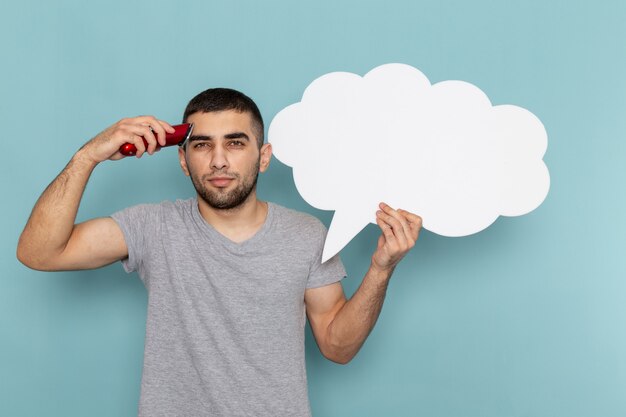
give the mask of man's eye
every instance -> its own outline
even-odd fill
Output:
[[[195,144],[194,145],[194,149],[198,149],[205,148],[209,146],[209,143],[207,142],[199,142]]]
[[[231,146],[235,146],[237,147],[242,146],[245,144],[241,141],[237,140],[234,140],[230,142]]]

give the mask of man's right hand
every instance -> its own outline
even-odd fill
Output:
[[[157,146],[161,146],[165,145],[165,140],[166,132],[173,133],[175,129],[165,121],[159,120],[152,116],[139,116],[132,118],[126,118],[121,120],[104,130],[84,145],[81,149],[81,153],[92,162],[97,164],[108,159],[113,160],[117,160],[126,157],[119,152],[119,148],[126,143],[133,143],[137,149],[136,155],[138,159],[146,152],[151,155],[157,150]],[[148,146],[145,146],[143,139],[147,140]]]

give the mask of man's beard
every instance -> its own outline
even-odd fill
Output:
[[[240,181],[236,188],[230,191],[226,191],[226,189],[210,190],[205,186],[206,182],[212,177],[219,175],[226,175],[233,178],[236,182],[241,179],[241,175],[236,173],[222,172],[218,171],[203,175],[200,179],[190,171],[190,176],[193,184],[199,196],[211,207],[215,209],[226,210],[234,209],[244,203],[255,188],[257,183],[259,172],[260,162],[257,161],[253,170]]]

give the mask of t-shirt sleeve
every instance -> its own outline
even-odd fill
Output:
[[[306,288],[316,288],[332,284],[341,280],[346,277],[346,272],[343,264],[340,258],[339,254],[337,254],[325,262],[321,262],[323,250],[327,232],[325,227],[320,221],[316,228],[316,252],[312,262],[310,273],[308,279]]]
[[[122,264],[126,272],[141,271],[142,263],[147,251],[147,245],[155,236],[157,228],[159,224],[159,209],[157,205],[143,204],[121,210],[111,215],[111,217],[119,226],[124,236],[128,251],[128,258],[122,260]]]

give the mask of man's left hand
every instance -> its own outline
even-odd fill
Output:
[[[376,221],[382,232],[379,238],[377,248],[372,258],[372,267],[381,270],[391,271],[397,264],[415,244],[418,238],[422,223],[421,217],[402,209],[396,210],[384,203],[379,204],[380,209],[376,214]]]

